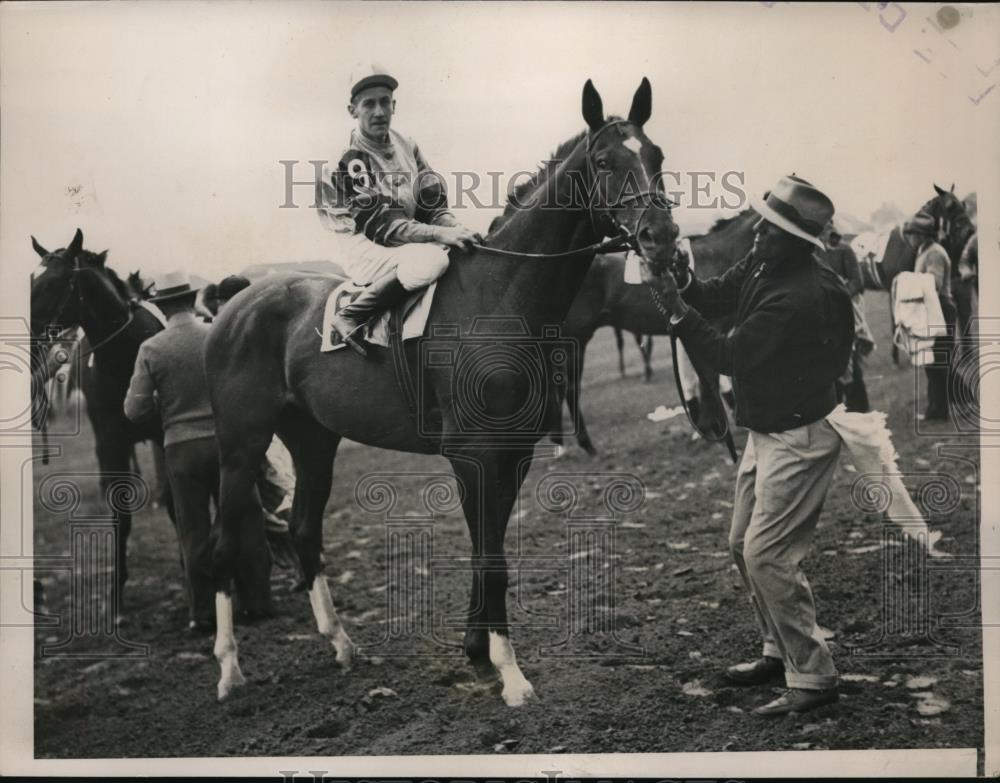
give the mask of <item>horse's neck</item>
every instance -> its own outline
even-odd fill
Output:
[[[455,258],[456,281],[462,292],[458,309],[468,313],[473,302],[476,309],[471,315],[516,316],[525,319],[533,332],[542,325],[563,321],[593,259],[593,254],[576,256],[565,259],[519,259],[479,252]],[[586,246],[596,240],[586,213],[578,210],[546,208],[537,204],[516,212],[489,241],[491,247],[520,252],[555,254]],[[542,186],[548,191],[537,195],[541,204],[558,204],[557,193],[563,182],[551,181]]]
[[[84,297],[81,313],[81,326],[91,346],[101,346],[94,354],[95,363],[107,367],[120,365],[128,366],[134,362],[139,344],[157,330],[150,327],[151,313],[148,319],[138,316],[139,310],[133,311],[129,302],[120,296],[109,276],[105,276],[105,285],[98,288],[89,296]]]

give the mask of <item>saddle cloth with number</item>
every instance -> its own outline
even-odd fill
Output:
[[[320,352],[335,351],[345,346],[333,328],[332,323],[337,312],[366,289],[348,280],[333,290],[327,300],[319,333],[321,338]],[[402,339],[406,340],[421,336],[424,330],[437,284],[436,281],[426,288],[415,291],[403,302],[403,316]],[[389,324],[391,311],[387,311],[369,322],[365,330],[365,338],[371,344],[383,347],[390,347],[390,335]]]

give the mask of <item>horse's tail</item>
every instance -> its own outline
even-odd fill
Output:
[[[213,323],[205,344],[205,369],[215,422],[220,464],[220,486],[219,503],[220,531],[213,555],[213,577],[217,591],[228,595],[235,583],[240,607],[253,614],[267,614],[270,610],[270,563],[264,517],[256,485],[267,449],[274,435],[280,410],[287,398],[283,357],[285,338],[280,311],[289,307],[283,286],[271,279],[242,293],[240,298],[227,306]]]

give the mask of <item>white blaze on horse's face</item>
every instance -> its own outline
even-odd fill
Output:
[[[642,160],[641,154],[643,147],[643,142],[637,137],[633,136],[626,138],[621,145],[634,154],[638,161],[638,170],[642,177],[641,186],[642,190],[650,190],[650,178]]]
[[[633,152],[638,157],[642,148],[642,142],[638,138],[630,137],[623,142],[623,146]]]

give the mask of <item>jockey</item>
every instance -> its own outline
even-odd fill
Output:
[[[316,183],[319,218],[326,229],[348,237],[342,265],[350,278],[356,283],[368,286],[358,297],[339,312],[332,326],[354,351],[365,357],[365,349],[353,334],[379,314],[405,299],[407,293],[428,286],[447,270],[449,246],[464,248],[482,237],[459,224],[447,207],[447,193],[443,179],[431,169],[413,141],[389,128],[396,107],[393,92],[399,83],[383,69],[373,65],[362,74],[352,76],[348,113],[359,122],[346,149],[334,167],[324,167],[321,180]]]

